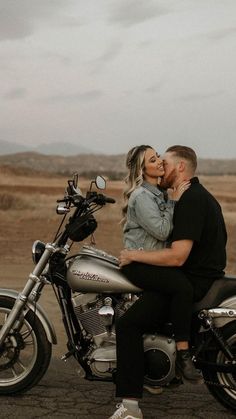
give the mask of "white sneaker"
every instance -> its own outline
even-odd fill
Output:
[[[116,407],[118,408],[111,417],[108,418],[111,419],[143,419],[143,416],[141,410],[139,409],[138,413],[135,413],[135,414],[132,412],[122,404],[118,404]]]

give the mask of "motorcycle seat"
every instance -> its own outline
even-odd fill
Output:
[[[194,304],[193,309],[194,312],[199,311],[203,309],[211,308],[219,306],[222,301],[233,296],[234,295],[236,295],[236,276],[226,276],[223,278],[219,279],[215,281],[214,282],[211,287],[208,291],[206,295],[199,301]]]

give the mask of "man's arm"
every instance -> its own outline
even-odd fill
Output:
[[[153,265],[174,267],[175,266],[179,267],[183,265],[187,259],[189,255],[193,245],[193,240],[179,240],[172,243],[171,248],[167,248],[159,250],[148,251],[144,250],[122,250],[120,254],[120,266],[126,265],[132,262],[139,262]]]

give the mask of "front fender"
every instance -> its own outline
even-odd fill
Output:
[[[42,324],[46,333],[48,341],[53,344],[57,344],[57,339],[54,327],[53,325],[48,318],[47,315],[41,306],[37,303],[35,303],[27,302],[26,307],[34,312],[35,312],[35,314]],[[17,291],[9,289],[0,289],[0,296],[8,297],[13,299],[16,300],[19,294]]]

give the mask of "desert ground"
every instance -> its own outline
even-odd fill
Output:
[[[62,176],[33,174],[29,176],[15,172],[9,169],[1,168],[0,173],[0,241],[1,246],[0,259],[0,287],[21,290],[29,274],[33,268],[31,257],[31,250],[32,244],[35,240],[52,241],[62,216],[56,214],[56,200],[62,198],[67,184],[67,178]],[[227,247],[228,259],[226,274],[236,276],[236,176],[200,176],[200,180],[219,201],[222,207],[225,218],[228,234],[228,243]],[[105,193],[116,199],[116,203],[108,205],[97,213],[98,228],[95,233],[96,246],[108,252],[117,256],[122,246],[122,229],[120,224],[122,200],[122,191],[124,185],[122,181],[108,181]],[[66,350],[64,333],[56,300],[50,286],[44,290],[41,303],[47,312],[50,319],[54,324],[58,338],[59,343],[54,350],[56,355],[62,355]],[[90,187],[90,180],[80,179],[79,185],[83,193]],[[72,249],[74,254],[78,251],[81,245],[75,243]],[[84,241],[89,244],[89,238]]]

